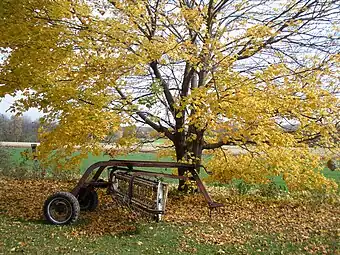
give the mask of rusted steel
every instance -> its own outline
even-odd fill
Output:
[[[162,183],[158,181],[144,178],[127,172],[117,171],[110,176],[110,180],[112,184],[110,193],[116,201],[116,199],[124,204],[135,208],[140,209],[144,212],[151,214],[155,216],[159,219],[160,215],[164,214],[165,208],[167,188],[167,184]]]
[[[144,161],[116,160],[110,160],[108,161],[103,161],[97,162],[93,164],[88,168],[80,179],[78,183],[71,192],[76,198],[81,188],[85,188],[89,185],[93,187],[109,187],[111,183],[105,182],[98,182],[99,177],[105,169],[105,168],[109,168],[112,172],[119,171],[124,171],[129,172],[132,176],[130,182],[129,192],[131,195],[134,178],[134,176],[162,177],[166,178],[186,180],[194,180],[198,187],[200,192],[202,193],[210,208],[214,208],[223,206],[223,204],[217,203],[212,200],[200,178],[196,170],[196,166],[193,164],[189,164],[173,162]],[[193,177],[175,175],[173,174],[160,173],[134,169],[134,167],[161,168],[182,168],[187,170]],[[97,171],[92,179],[93,180],[88,181],[89,176],[97,169]],[[204,166],[199,166],[204,168],[204,170],[208,173]]]
[[[93,180],[98,180],[103,171],[105,170],[106,166],[103,166],[99,167],[99,168],[93,178]]]
[[[77,186],[73,189],[71,193],[76,196],[78,194],[80,187],[82,187],[92,172],[98,167],[100,172],[99,176],[103,170],[101,170],[101,167],[107,168],[105,167],[123,166],[127,167],[130,171],[133,170],[133,167],[147,167],[160,168],[164,167],[175,168],[182,167],[188,169],[194,169],[196,165],[190,164],[179,163],[173,162],[168,162],[146,161],[139,161],[119,160],[111,160],[107,161],[103,161],[97,162],[91,165],[85,172],[79,181]],[[97,176],[97,174],[94,175]]]
[[[193,164],[189,164],[169,162],[141,161],[117,160],[110,160],[108,161],[102,161],[92,164],[85,172],[71,192],[58,192],[49,197],[45,202],[43,209],[45,218],[51,223],[61,225],[73,223],[77,220],[80,210],[94,210],[98,204],[98,195],[96,191],[97,188],[106,188],[108,193],[118,202],[152,215],[156,221],[160,221],[165,211],[168,189],[168,185],[158,180],[158,177],[195,181],[200,191],[203,195],[208,204],[209,208],[213,209],[224,205],[214,202],[209,195],[196,170],[196,167],[202,167],[206,170],[203,166],[196,166]],[[181,176],[173,174],[161,173],[154,172],[138,169],[134,169],[134,167],[159,168],[179,168],[188,172],[190,176]],[[106,168],[108,169],[108,180],[99,179]],[[60,216],[60,212],[64,212],[64,208],[66,213]],[[155,177],[153,178],[143,178],[145,177]]]

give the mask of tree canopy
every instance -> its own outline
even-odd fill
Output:
[[[210,166],[216,169],[215,179],[227,181],[235,177],[245,178],[251,182],[262,182],[267,180],[268,174],[282,174],[293,183],[305,182],[331,186],[313,167],[317,167],[317,157],[309,155],[307,148],[310,144],[337,150],[339,111],[339,70],[340,2],[335,0],[249,0],[181,0],[177,1],[161,0],[3,0],[0,4],[0,48],[2,55],[0,79],[0,96],[22,94],[13,106],[16,111],[22,112],[34,106],[44,113],[43,122],[46,129],[41,131],[41,154],[46,156],[50,151],[58,149],[60,159],[73,152],[79,144],[82,152],[76,157],[85,157],[88,151],[99,151],[98,143],[109,133],[118,130],[120,125],[143,124],[151,127],[170,141],[174,148],[176,159],[200,163],[203,150],[215,150],[224,145],[238,145],[250,152],[245,156],[233,157],[220,150]],[[47,125],[58,120],[58,126],[51,130]]]

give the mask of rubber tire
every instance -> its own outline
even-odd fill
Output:
[[[50,223],[56,225],[64,225],[71,224],[77,221],[78,218],[80,213],[80,206],[78,201],[76,197],[72,194],[68,192],[58,192],[48,197],[44,204],[43,211],[45,219]],[[63,222],[59,222],[51,217],[49,210],[50,203],[57,198],[59,198],[64,199],[68,201],[71,207],[71,214],[68,220]]]
[[[94,211],[97,207],[99,203],[98,195],[96,191],[92,189],[87,191],[85,190],[87,189],[83,189],[79,191],[78,201],[80,206],[80,210],[83,211]],[[82,197],[82,192],[84,195],[86,191],[87,192],[85,200],[87,201],[84,204],[82,200],[85,198],[80,199],[81,195]]]

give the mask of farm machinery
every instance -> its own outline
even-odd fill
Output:
[[[97,189],[103,188],[107,190],[107,194],[112,196],[115,201],[128,206],[142,211],[154,217],[155,221],[160,221],[165,211],[168,189],[168,185],[158,179],[163,178],[179,179],[187,181],[189,180],[196,182],[198,189],[203,195],[210,209],[221,207],[223,204],[214,202],[209,195],[196,170],[195,164],[189,164],[169,162],[143,161],[115,160],[108,161],[101,161],[93,164],[87,169],[71,192],[58,192],[48,197],[44,204],[43,210],[46,220],[52,224],[63,225],[73,223],[77,220],[81,211],[91,211],[95,210],[98,204],[98,200]],[[184,169],[190,174],[183,176],[172,174],[153,172],[149,170],[151,168],[177,168]],[[106,181],[100,178],[106,168],[108,172]],[[204,166],[200,166],[205,170]]]

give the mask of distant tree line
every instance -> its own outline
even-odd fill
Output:
[[[0,113],[0,141],[17,142],[38,142],[38,130],[41,125],[39,119],[33,120],[27,116],[8,116]],[[152,140],[152,129],[149,127],[140,127],[130,126],[128,127],[123,127],[118,131],[112,134],[108,134],[107,138],[102,142],[113,142],[118,139],[122,137],[130,136],[134,136],[140,139]],[[51,128],[57,126],[56,122]]]
[[[33,120],[27,116],[13,116],[15,115],[9,117],[3,114],[0,114],[0,141],[17,142],[38,142],[38,131],[40,124],[39,120]]]
[[[108,142],[106,143],[115,142],[121,138],[135,137],[142,140],[143,141],[151,141],[156,140],[160,137],[157,135],[155,135],[155,133],[152,128],[145,126],[140,126],[138,127],[134,125],[130,126],[122,127],[119,130],[113,133],[109,133],[105,140],[102,142]]]

